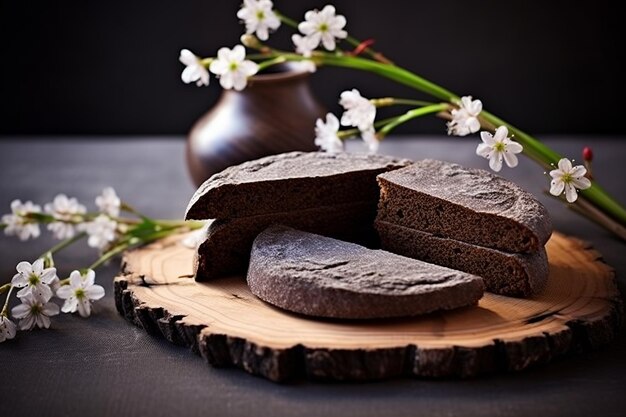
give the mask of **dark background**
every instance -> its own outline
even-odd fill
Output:
[[[75,0],[41,1],[2,1],[0,12],[0,134],[179,134],[187,132],[191,125],[217,98],[221,89],[215,79],[207,89],[181,83],[178,51],[185,47],[204,56],[213,55],[219,47],[236,45],[243,29],[235,15],[241,0],[95,1]],[[621,44],[623,17],[611,2],[464,0],[432,1],[332,1],[348,21],[347,30],[359,39],[376,38],[376,47],[398,63],[460,94],[472,94],[508,121],[536,133],[623,133],[615,115],[620,114],[626,92],[620,60],[626,58]],[[328,67],[317,72],[311,80],[316,94],[330,109],[337,109],[336,101],[341,90],[357,87],[368,97],[391,95],[408,96],[414,92],[372,75]],[[326,1],[276,0],[275,5],[298,21],[309,8],[325,6]],[[400,132],[444,132],[441,120],[414,120]],[[283,26],[272,40],[277,45],[290,48],[289,29]]]

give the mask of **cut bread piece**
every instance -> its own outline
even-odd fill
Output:
[[[247,279],[251,292],[268,303],[293,312],[320,317],[352,319],[367,319],[418,315],[440,310],[448,310],[476,304],[483,294],[483,283],[480,277],[401,256],[385,251],[368,249],[362,246],[282,226],[272,226],[258,235],[253,244]]]
[[[528,253],[540,250],[550,237],[552,229],[551,220],[546,209],[535,197],[512,182],[483,170],[465,168],[456,164],[433,160],[422,160],[404,168],[379,175],[378,180],[381,190],[378,214],[378,220],[477,245],[512,252]]]
[[[238,218],[226,220],[215,220],[208,226],[206,238],[197,248],[195,267],[196,280],[204,281],[223,276],[244,273],[247,268],[252,244],[257,235],[270,225],[279,223],[316,233],[370,245],[377,245],[377,238],[373,223],[376,213],[376,204],[371,202],[365,202],[316,208],[312,209]]]
[[[480,276],[484,279],[486,291],[502,295],[517,297],[528,297],[541,291],[546,284],[549,272],[549,268],[546,252],[543,247],[533,254],[512,254],[495,249],[478,246],[455,240],[435,236],[431,234],[390,223],[378,219],[375,224],[383,248],[397,254],[463,271]]]
[[[376,181],[376,176],[381,173],[407,166],[411,161],[386,156],[343,153],[311,152],[291,152],[267,157],[230,167],[214,175],[201,185],[192,198],[186,212],[186,219],[223,219],[274,213],[362,201],[378,201],[379,190]]]

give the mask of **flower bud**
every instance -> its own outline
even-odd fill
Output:
[[[585,146],[587,147],[584,147],[582,152],[583,160],[587,162],[591,162],[593,159],[593,152],[591,148],[592,147]]]
[[[249,34],[245,34],[241,36],[240,40],[243,45],[249,48],[256,49],[260,49],[264,46],[262,44],[256,36]]]

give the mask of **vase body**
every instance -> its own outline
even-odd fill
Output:
[[[285,66],[277,72],[257,75],[251,78],[249,85],[242,91],[224,90],[217,104],[196,122],[188,135],[186,154],[188,167],[193,181],[197,186],[212,175],[230,166],[269,155],[291,151],[316,151],[314,127],[316,119],[324,115],[325,111],[312,94],[308,81],[309,73]]]

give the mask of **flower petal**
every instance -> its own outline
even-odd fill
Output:
[[[491,147],[493,147],[493,144],[494,146],[496,142],[493,136],[490,132],[485,131],[481,131],[480,134],[481,139],[483,142]]]
[[[518,164],[518,160],[517,156],[513,153],[509,152],[503,152],[502,154],[505,161],[508,167],[513,168],[517,166]]]
[[[480,156],[485,158],[489,158],[490,154],[492,151],[492,147],[485,143],[479,143],[476,149],[476,154]],[[482,132],[480,133],[484,133],[486,132]]]
[[[91,286],[85,290],[85,293],[88,298],[92,300],[98,300],[105,296],[105,291],[103,287],[99,285],[93,285]]]
[[[70,273],[69,281],[70,285],[70,287],[73,289],[82,287],[83,278],[79,270],[75,270]]]
[[[569,203],[573,203],[577,200],[578,196],[577,192],[575,188],[572,184],[565,184],[565,191],[566,199]]]
[[[60,310],[58,305],[54,303],[50,302],[47,303],[42,306],[42,313],[48,316],[51,316],[58,315]]]
[[[551,170],[549,173],[550,176],[555,179],[561,179],[563,175],[563,172],[559,169],[554,169],[556,170]]]
[[[473,133],[479,131],[481,126],[479,120],[475,117],[469,117],[466,121],[466,125],[470,132]]]
[[[23,319],[19,322],[19,326],[20,330],[31,330],[35,325],[35,317],[31,315],[28,315]]]
[[[577,188],[583,190],[591,187],[591,182],[588,178],[584,177],[579,177],[581,178],[572,178],[571,183]]]
[[[231,50],[227,47],[223,47],[218,50],[217,55],[217,60],[212,62],[220,62],[220,61],[224,62],[228,62],[230,59],[231,54]]]
[[[32,269],[34,274],[40,275],[43,273],[44,267],[44,259],[42,258],[38,258],[32,265]]]
[[[197,60],[197,57],[190,50],[186,49],[181,49],[179,57],[179,61],[183,64],[187,66],[195,64]]]
[[[489,161],[489,165],[492,170],[496,172],[500,171],[502,167],[502,154],[500,153],[495,153],[490,157]]]
[[[508,128],[505,126],[499,126],[496,130],[494,136],[494,140],[497,142],[501,142],[508,137]]]
[[[246,76],[251,76],[257,73],[258,71],[258,65],[252,61],[246,60],[241,63],[239,67],[240,71]]]
[[[19,263],[18,263],[16,267],[17,272],[18,272],[25,275],[30,275],[33,271],[32,265],[29,262],[23,261]]]
[[[83,299],[78,302],[77,308],[79,313],[81,317],[89,317],[91,312],[91,305],[89,300],[87,299]]]
[[[28,285],[28,281],[27,277],[23,274],[19,273],[14,275],[11,281],[11,284],[15,287],[20,288],[24,287]]]
[[[66,300],[62,307],[62,312],[67,313],[72,313],[76,311],[78,302],[76,298],[75,297],[71,297]]]
[[[73,296],[74,292],[74,289],[69,285],[64,285],[59,288],[56,292],[56,296],[59,298],[64,299],[68,299]]]
[[[582,165],[577,165],[571,169],[570,173],[572,177],[577,178],[584,176],[587,172],[587,169]]]
[[[333,51],[336,49],[336,45],[335,38],[332,34],[328,33],[323,33],[321,36],[322,43],[325,49],[330,50],[328,51]]]
[[[550,192],[552,195],[557,196],[561,195],[563,192],[565,185],[563,181],[554,179],[556,180],[551,180],[551,185]]]
[[[572,168],[572,165],[570,160],[566,158],[562,158],[558,163],[558,166],[560,170],[566,173],[570,172]]]
[[[56,272],[56,268],[48,268],[43,271],[43,272],[40,278],[42,282],[48,284],[54,280],[57,277]]]
[[[42,314],[38,314],[36,317],[37,326],[40,328],[49,328],[50,324],[50,319],[46,316]]]
[[[236,45],[232,50],[231,55],[231,60],[234,60],[240,62],[244,60],[246,55],[244,46],[240,45]]]
[[[14,318],[20,319],[25,317],[29,314],[30,310],[30,306],[27,304],[22,303],[14,307],[11,311],[12,314]]]
[[[40,284],[31,290],[32,293],[35,294],[39,301],[44,302],[44,303],[48,301],[52,298],[53,294],[53,293],[50,287],[46,284]]]
[[[223,60],[213,60],[209,66],[209,70],[213,73],[217,75],[221,75],[227,73],[229,68],[228,62]]]
[[[520,153],[523,151],[523,146],[520,144],[511,140],[509,140],[509,141],[506,148],[508,152],[515,154]]]

